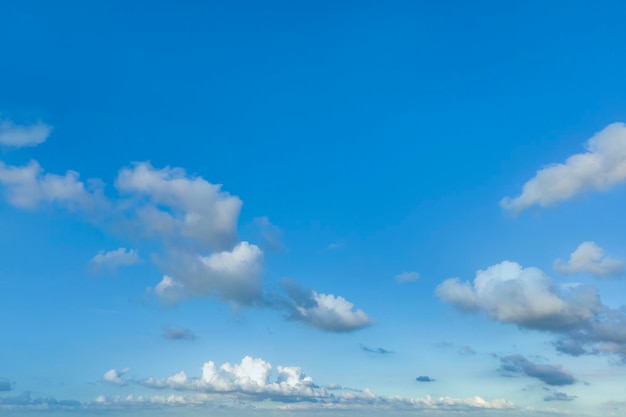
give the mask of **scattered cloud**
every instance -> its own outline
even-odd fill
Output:
[[[454,343],[448,342],[441,342],[436,345],[436,346],[440,348],[452,348],[456,350],[459,354],[464,355],[476,355],[476,351],[474,349],[467,345],[458,345]]]
[[[29,408],[41,409],[56,408],[75,408],[81,406],[81,402],[74,400],[57,400],[52,397],[32,397],[30,392],[25,392],[19,395],[7,397],[0,397],[0,409]]]
[[[354,310],[354,304],[342,297],[331,294],[325,294],[314,291],[301,288],[290,280],[284,279],[282,283],[283,288],[287,294],[287,299],[283,301],[283,306],[287,309],[289,317],[294,320],[300,321],[307,325],[321,330],[333,332],[347,332],[356,330],[373,325],[371,320],[363,310]]]
[[[542,270],[532,267],[524,268],[515,262],[503,261],[484,270],[479,270],[473,282],[462,282],[457,278],[446,280],[438,286],[436,292],[439,297],[466,312],[482,312],[495,321],[514,324],[522,328],[552,332],[560,338],[555,343],[557,350],[571,355],[588,354],[606,354],[619,356],[622,360],[626,360],[626,309],[614,309],[602,304],[595,288],[583,285],[558,287],[552,281]]]
[[[24,166],[15,166],[7,165],[0,161],[0,183],[5,189],[8,200],[13,205],[21,208],[32,209],[36,207],[41,203],[55,203],[73,210],[77,209],[90,210],[104,203],[101,194],[102,185],[100,181],[91,180],[86,183],[79,180],[79,174],[74,171],[67,171],[65,175],[60,175],[45,173],[36,161],[32,161]]]
[[[121,377],[130,371],[130,368],[119,369],[121,370],[112,369],[106,372],[102,377],[102,379],[104,382],[119,386],[125,386],[128,382]]]
[[[108,251],[101,251],[90,260],[90,264],[97,270],[106,269],[114,271],[121,266],[129,266],[141,263],[142,262],[136,250],[123,248],[117,248],[119,249]]]
[[[431,382],[435,382],[435,379],[432,378],[428,376],[418,376],[416,379],[417,382],[424,382],[428,383]]]
[[[52,127],[40,121],[30,125],[18,125],[9,120],[0,120],[0,146],[16,148],[36,146],[46,141],[52,130]]]
[[[343,243],[339,242],[332,242],[334,243],[330,243],[327,247],[327,250],[336,250],[341,249],[344,245]]]
[[[372,348],[362,344],[359,344],[360,348],[364,351],[370,353],[382,355],[392,354],[394,352],[393,351],[385,349],[381,347]]]
[[[163,338],[171,340],[193,340],[197,338],[194,332],[187,328],[183,327],[171,327],[167,326],[163,328]]]
[[[562,392],[552,392],[552,393],[544,397],[544,401],[564,401],[569,402],[573,401],[577,398],[579,397],[575,396],[571,396],[566,393]]]
[[[585,144],[586,152],[570,156],[565,162],[548,166],[538,171],[535,176],[524,184],[520,195],[514,198],[506,197],[500,201],[501,208],[514,215],[532,206],[549,207],[585,192],[607,190],[619,183],[626,181],[626,126],[622,123],[615,123],[609,125],[589,139]]]
[[[11,381],[5,378],[0,378],[0,392],[9,391],[13,390],[12,389],[12,385]]]
[[[540,380],[546,384],[553,386],[573,385],[577,381],[567,369],[559,365],[541,364],[530,361],[522,355],[508,355],[500,358],[501,364],[500,370],[504,372],[515,374],[523,374]]]
[[[604,253],[604,250],[595,243],[591,241],[587,241],[582,243],[572,252],[568,261],[564,262],[560,259],[555,260],[553,266],[556,273],[563,274],[567,274],[588,273],[598,278],[621,276],[624,273],[625,261],[607,257]]]
[[[395,276],[395,278],[396,282],[400,284],[416,282],[420,277],[419,273],[415,272],[403,272]]]

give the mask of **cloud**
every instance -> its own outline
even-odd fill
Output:
[[[595,293],[584,292],[582,288],[573,288],[567,296],[556,293],[551,281],[540,269],[532,267],[524,268],[514,262],[504,261],[485,270],[478,270],[472,286],[469,282],[462,283],[456,278],[447,280],[438,286],[436,292],[440,298],[453,304],[465,311],[484,311],[488,317],[501,322],[518,324],[522,327],[545,330],[574,328],[592,317],[600,308],[600,301]]]
[[[287,294],[288,298],[284,300],[283,307],[287,309],[290,318],[302,322],[307,325],[321,330],[333,332],[347,332],[357,330],[372,325],[371,319],[361,309],[354,311],[354,304],[342,297],[331,294],[327,294],[319,293],[313,290],[306,290],[289,280],[285,279],[281,283]]]
[[[156,169],[148,163],[135,163],[132,167],[121,169],[114,184],[120,193],[131,198],[132,216],[136,225],[147,234],[155,234],[164,238],[176,239],[178,237],[191,239],[213,249],[224,250],[233,246],[237,240],[236,226],[242,203],[240,199],[221,190],[221,185],[212,184],[200,177],[189,177],[183,169],[166,167],[162,169]]]
[[[0,397],[0,409],[29,408],[39,409],[58,408],[76,408],[81,406],[81,402],[74,400],[57,400],[52,397],[39,397],[33,398],[29,392],[25,392],[17,396],[5,397]]]
[[[283,231],[278,227],[271,223],[267,216],[253,218],[253,222],[259,234],[261,245],[264,248],[271,251],[278,252],[285,250],[285,247],[283,243]]]
[[[614,309],[603,305],[594,287],[582,285],[557,287],[542,270],[532,267],[524,268],[515,262],[503,261],[484,270],[479,270],[473,282],[462,282],[457,278],[446,280],[437,287],[436,293],[441,299],[454,305],[465,312],[483,312],[486,316],[495,321],[514,324],[522,328],[547,331],[559,336],[555,346],[561,352],[573,355],[588,354],[601,354],[616,355],[626,362],[626,309]]]
[[[428,376],[418,376],[416,379],[417,382],[427,382],[427,383],[431,382],[435,382],[435,379],[432,378]]]
[[[102,379],[104,382],[119,386],[123,386],[127,384],[127,381],[122,378],[122,376],[129,372],[130,368],[125,368],[120,370],[112,369],[104,373]]]
[[[392,354],[394,352],[380,347],[374,348],[372,348],[362,344],[359,344],[360,348],[364,351],[370,353],[382,355]]]
[[[560,259],[555,260],[553,266],[555,272],[562,274],[567,274],[588,273],[598,278],[611,277],[622,275],[624,273],[625,261],[610,258],[605,256],[604,250],[595,243],[591,241],[587,241],[580,244],[570,256],[568,262],[564,262]]]
[[[529,360],[521,355],[511,355],[509,356],[501,357],[501,370],[507,372],[520,374],[524,374],[530,377],[536,378],[548,385],[555,386],[573,385],[577,381],[567,369],[559,365],[538,364]]]
[[[463,399],[444,397],[433,399],[429,396],[422,398],[411,398],[379,396],[368,389],[357,390],[343,388],[338,384],[322,387],[315,383],[311,377],[306,375],[301,368],[293,366],[279,366],[275,368],[268,362],[262,359],[246,356],[237,364],[225,363],[219,366],[212,361],[205,362],[200,377],[190,377],[183,371],[168,377],[139,379],[135,382],[145,388],[160,390],[174,390],[181,394],[175,401],[181,404],[187,402],[185,392],[189,392],[202,396],[199,401],[214,401],[221,395],[235,401],[259,401],[268,400],[284,404],[281,410],[298,409],[300,403],[306,408],[358,409],[362,407],[381,409],[438,410],[506,409],[514,408],[514,404],[509,401],[501,399],[490,401],[477,397]],[[105,397],[98,397],[97,401],[103,403],[110,401]]]
[[[142,262],[136,250],[128,250],[125,248],[117,248],[119,249],[108,251],[101,251],[91,259],[90,263],[94,268],[99,269],[105,268],[113,271],[122,266],[131,266]]]
[[[74,171],[67,171],[65,175],[60,175],[45,173],[36,161],[32,161],[23,167],[7,165],[0,161],[0,185],[4,186],[9,202],[17,207],[31,209],[36,207],[41,203],[55,203],[71,209],[77,209],[90,210],[102,203],[101,192],[102,185],[99,181],[91,180],[86,184],[79,180],[79,174]]]
[[[5,378],[0,378],[0,392],[7,391],[11,391],[12,389],[12,385],[11,381]]]
[[[501,208],[514,215],[532,206],[549,207],[588,191],[601,191],[610,189],[614,185],[626,181],[626,126],[622,123],[615,123],[609,125],[589,139],[585,144],[586,152],[570,156],[565,162],[548,166],[538,171],[535,176],[524,184],[520,195],[514,198],[506,197],[500,201]]]
[[[183,327],[167,327],[167,326],[163,328],[163,337],[170,340],[193,340],[197,338],[194,332],[187,328]]]
[[[52,130],[52,127],[40,121],[31,125],[18,125],[9,120],[2,120],[0,123],[0,146],[4,146],[16,148],[36,146],[46,141]]]
[[[554,392],[544,397],[544,401],[565,401],[569,402],[573,401],[577,398],[579,397],[575,396],[571,396],[563,392]]]
[[[441,342],[436,345],[439,348],[452,348],[456,349],[457,352],[462,355],[476,355],[476,351],[469,346],[467,345],[458,345],[454,343],[448,342]]]
[[[246,242],[241,242],[230,251],[217,252],[204,256],[183,252],[175,253],[164,267],[170,271],[154,289],[154,293],[167,303],[176,303],[184,299],[194,297],[214,297],[238,305],[253,305],[262,299],[262,284],[259,277],[263,262],[263,253],[257,246]]]
[[[395,276],[395,278],[396,282],[400,284],[407,283],[416,282],[420,277],[419,273],[415,272],[403,272]]]

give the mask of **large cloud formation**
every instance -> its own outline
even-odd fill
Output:
[[[372,324],[370,318],[361,310],[354,310],[354,305],[340,296],[309,291],[304,298],[295,299],[286,294],[271,299],[267,295],[269,285],[261,280],[264,253],[257,245],[238,239],[237,226],[242,205],[240,198],[222,190],[222,185],[211,183],[199,176],[188,175],[182,168],[166,167],[159,169],[146,162],[139,162],[120,169],[114,183],[117,196],[105,196],[103,181],[94,179],[82,181],[76,171],[68,171],[63,175],[46,173],[36,160],[24,166],[14,166],[0,162],[0,185],[10,203],[17,207],[31,209],[47,204],[89,214],[99,225],[149,241],[151,248],[159,248],[150,259],[161,269],[162,277],[150,290],[160,301],[172,305],[191,298],[214,298],[227,303],[235,309],[248,306],[267,307],[286,312],[289,317],[321,330],[339,332],[356,330]],[[112,269],[141,262],[135,250],[120,249],[97,254],[89,263],[94,267]],[[5,143],[14,146],[36,145],[46,139],[5,124],[2,139]],[[275,247],[279,241],[276,236],[278,229],[262,216],[261,224],[266,230],[264,240],[272,239]]]
[[[445,397],[434,399],[429,397],[421,398],[411,398],[378,396],[367,389],[346,389],[336,386],[325,388],[314,383],[312,378],[306,375],[301,368],[292,366],[278,366],[274,369],[270,363],[262,359],[245,356],[240,363],[233,364],[227,363],[218,366],[212,360],[204,363],[200,377],[189,377],[184,371],[165,378],[151,378],[139,379],[134,382],[145,388],[160,390],[171,390],[181,393],[190,392],[196,395],[227,395],[236,400],[260,401],[267,400],[289,404],[305,403],[324,408],[325,406],[340,407],[347,406],[352,407],[367,406],[375,408],[439,409],[465,410],[480,409],[509,409],[515,407],[511,402],[501,399],[489,401],[479,397],[460,399]],[[111,400],[104,397],[98,397],[101,404]],[[178,395],[175,401],[182,402],[185,397]],[[159,398],[171,398],[166,395]]]
[[[619,183],[626,181],[626,126],[622,123],[615,123],[608,126],[588,140],[585,145],[587,152],[570,156],[565,162],[548,166],[538,171],[535,176],[524,184],[520,195],[514,198],[508,197],[503,198],[500,203],[501,207],[512,214],[516,214],[532,206],[548,207],[588,191],[606,190]]]
[[[618,355],[622,360],[626,360],[626,311],[622,309],[613,309],[603,305],[595,289],[591,287],[581,285],[558,288],[542,270],[532,267],[524,268],[515,262],[503,261],[484,270],[479,270],[473,282],[462,282],[457,278],[448,279],[437,287],[436,294],[442,299],[467,312],[481,312],[491,319],[499,322],[515,324],[522,328],[547,331],[559,336],[556,346],[559,351],[573,355],[606,353]]]

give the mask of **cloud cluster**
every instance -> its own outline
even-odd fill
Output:
[[[594,242],[587,241],[580,244],[570,256],[568,261],[564,262],[560,259],[555,260],[553,266],[556,273],[563,274],[569,274],[588,273],[598,278],[621,276],[624,272],[625,262],[622,260],[615,259],[605,256],[603,249]]]
[[[541,364],[533,362],[522,355],[508,355],[500,358],[501,364],[500,370],[512,374],[523,374],[540,380],[548,385],[555,386],[571,385],[575,383],[576,379],[572,375],[567,369],[559,365]]]
[[[556,343],[557,350],[573,355],[588,354],[614,354],[619,356],[622,360],[626,359],[626,311],[622,309],[613,309],[603,305],[594,287],[580,285],[560,288],[540,269],[532,267],[524,268],[515,262],[503,261],[484,270],[479,270],[473,282],[462,282],[457,278],[448,279],[437,287],[436,294],[442,299],[467,312],[482,312],[493,320],[504,323],[511,323],[523,328],[552,332],[560,338]]]
[[[160,246],[162,252],[153,254],[151,259],[162,271],[161,279],[150,289],[150,293],[166,304],[175,304],[189,298],[208,297],[223,301],[235,308],[247,306],[267,307],[286,312],[289,317],[321,330],[338,332],[356,330],[371,324],[369,317],[361,310],[353,311],[354,305],[340,296],[309,291],[305,298],[296,300],[284,294],[271,300],[267,297],[268,287],[261,279],[263,264],[263,251],[256,245],[238,239],[237,225],[242,205],[241,199],[222,190],[222,185],[211,183],[201,177],[187,174],[182,168],[155,168],[148,162],[138,162],[120,170],[114,182],[117,197],[107,198],[104,193],[104,183],[99,180],[81,181],[78,172],[68,171],[63,175],[45,173],[37,161],[32,161],[24,166],[13,166],[0,162],[0,189],[3,188],[9,202],[17,207],[32,209],[44,204],[52,204],[72,210],[93,213],[97,211],[98,224],[155,242]],[[0,137],[5,145],[18,146],[33,146],[44,141],[51,129],[42,124],[26,127],[5,122],[0,127]],[[94,267],[112,269],[141,262],[136,250],[119,249],[108,252],[101,251],[89,263]],[[258,217],[255,221],[267,246],[280,245],[280,229],[271,224],[267,217]]]
[[[0,123],[0,146],[16,148],[36,146],[46,141],[52,130],[52,127],[40,121],[31,125],[18,125],[9,120],[2,120]]]
[[[532,206],[548,207],[571,198],[584,192],[606,190],[619,183],[626,181],[626,126],[622,123],[614,123],[606,127],[587,141],[585,145],[587,152],[571,156],[563,163],[548,166],[538,171],[535,176],[524,184],[520,195],[514,198],[506,197],[500,201],[501,207],[512,214],[516,214]]]
[[[135,382],[145,388],[209,395],[227,395],[234,399],[257,401],[269,400],[289,404],[304,403],[322,407],[328,406],[337,407],[347,406],[352,407],[365,406],[383,408],[433,409],[507,409],[515,406],[507,400],[488,401],[480,397],[461,399],[445,397],[434,399],[428,396],[424,398],[411,398],[378,396],[369,390],[344,389],[337,385],[326,387],[321,387],[313,382],[312,378],[304,374],[301,368],[290,366],[277,366],[274,374],[271,363],[247,356],[238,364],[225,363],[219,366],[211,361],[204,363],[200,377],[188,377],[183,371],[165,378],[152,378],[140,379]],[[185,397],[177,395],[173,401],[183,402]],[[160,398],[171,398],[164,396]]]

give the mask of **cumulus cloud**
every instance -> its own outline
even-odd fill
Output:
[[[395,276],[395,278],[396,282],[400,284],[415,282],[419,280],[420,276],[419,273],[415,272],[403,272]]]
[[[92,180],[87,183],[80,181],[78,172],[68,171],[63,175],[44,173],[37,161],[32,161],[24,166],[15,166],[7,165],[0,161],[0,184],[4,187],[9,202],[18,207],[32,209],[42,203],[55,203],[71,209],[82,209],[89,210],[94,208],[101,202],[101,182]]]
[[[567,369],[559,365],[541,364],[530,361],[522,355],[508,355],[500,358],[501,362],[501,370],[505,372],[516,374],[523,374],[540,380],[548,385],[555,386],[571,385],[575,383],[576,379],[572,375]]]
[[[605,256],[604,250],[595,243],[591,241],[587,241],[580,244],[570,256],[568,262],[563,262],[560,258],[554,261],[553,267],[556,272],[562,274],[567,274],[588,273],[598,278],[621,276],[624,272],[625,262],[622,260],[615,259]]]
[[[419,382],[427,382],[427,383],[431,382],[435,382],[435,379],[432,378],[428,376],[418,376],[417,378],[416,376],[416,381]]]
[[[127,384],[127,381],[122,378],[122,376],[129,372],[130,368],[125,368],[120,370],[112,369],[108,371],[102,376],[102,380],[107,383],[114,384],[112,385],[122,386]]]
[[[18,125],[9,120],[2,120],[0,123],[0,146],[4,146],[16,148],[36,146],[46,141],[52,130],[52,127],[40,121],[31,125]]]
[[[170,303],[176,303],[185,298],[198,297],[214,297],[238,305],[253,305],[262,299],[262,284],[259,277],[263,262],[263,253],[257,246],[246,242],[241,242],[230,251],[220,251],[207,256],[179,252],[169,261],[166,267],[172,274],[165,275],[160,283],[154,288],[154,292],[164,301]]]
[[[548,166],[538,171],[534,177],[524,184],[520,195],[514,198],[506,197],[500,201],[501,207],[512,214],[516,214],[532,206],[548,207],[574,197],[584,192],[606,190],[619,183],[626,181],[626,126],[622,123],[615,123],[608,126],[588,140],[585,145],[586,152],[570,156],[565,162]]]
[[[441,299],[450,303],[467,312],[482,312],[495,321],[515,324],[522,328],[549,331],[558,336],[555,346],[561,352],[572,355],[591,354],[616,355],[626,362],[626,308],[614,309],[603,305],[594,287],[582,285],[557,287],[542,270],[532,267],[524,268],[515,262],[503,261],[484,270],[478,271],[473,282],[462,282],[457,278],[447,280],[438,286],[436,293]]]
[[[163,337],[170,340],[193,340],[197,338],[194,332],[187,328],[183,327],[171,327],[167,326],[163,328]]]
[[[322,330],[334,332],[345,332],[357,330],[372,325],[371,319],[360,309],[354,311],[354,304],[342,297],[331,294],[327,294],[319,293],[313,290],[307,290],[300,287],[291,281],[284,279],[282,284],[288,296],[287,300],[285,300],[285,306],[291,319],[300,321],[309,326],[317,328]]]
[[[267,400],[288,404],[284,409],[297,409],[299,403],[318,408],[357,408],[364,407],[382,409],[440,410],[509,409],[515,407],[510,401],[500,399],[491,401],[478,397],[462,399],[443,397],[436,399],[427,396],[423,398],[405,398],[398,396],[390,397],[377,395],[367,388],[361,390],[343,388],[336,384],[324,387],[318,385],[297,366],[279,366],[275,368],[268,362],[258,358],[246,356],[237,364],[225,363],[219,366],[211,360],[203,364],[201,376],[190,377],[184,371],[165,378],[151,378],[140,379],[135,382],[145,388],[161,390],[174,390],[180,393],[190,392],[200,396],[207,395],[211,397],[196,397],[197,401],[215,401],[218,395],[227,396],[235,401],[239,400],[260,401]],[[186,394],[180,394],[175,401],[181,404],[188,401]],[[105,397],[101,396],[96,400],[102,403],[111,402]],[[138,401],[137,397],[128,397],[127,400]],[[119,401],[126,401],[122,397]]]
[[[577,398],[579,397],[575,396],[571,396],[566,393],[562,392],[552,392],[552,393],[544,397],[544,401],[564,401],[569,402],[573,401]]]
[[[393,351],[385,349],[381,347],[372,348],[362,344],[359,345],[361,349],[362,350],[366,352],[381,355],[393,354]]]
[[[154,233],[165,238],[184,237],[192,239],[214,249],[223,250],[231,247],[237,242],[236,226],[242,203],[239,198],[221,190],[222,186],[210,183],[201,177],[188,176],[183,169],[166,167],[162,169],[155,169],[148,163],[135,163],[132,167],[121,169],[114,184],[121,194],[129,196],[135,202],[133,213],[135,224],[146,233]]]
[[[123,248],[117,248],[119,249],[108,251],[101,251],[91,259],[90,264],[98,270],[104,268],[115,271],[119,266],[131,266],[142,262],[136,250]]]

